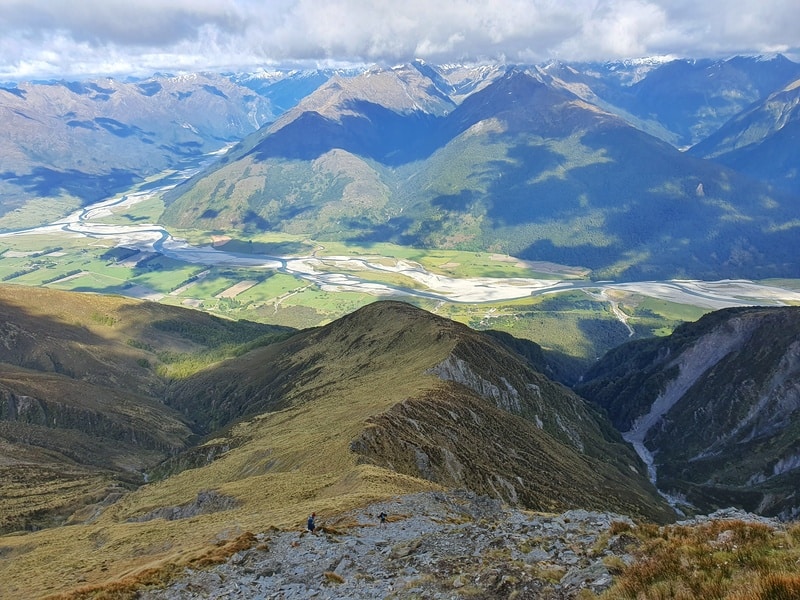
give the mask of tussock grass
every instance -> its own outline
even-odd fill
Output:
[[[530,573],[534,578],[553,584],[558,583],[562,578],[566,572],[566,568],[560,565],[543,563],[530,567]]]
[[[341,584],[345,582],[344,578],[336,573],[331,571],[327,571],[323,573],[323,574],[327,582],[334,584]]]
[[[628,599],[678,599],[715,598],[727,600],[786,600],[800,598],[800,573],[796,570],[800,560],[800,546],[796,535],[797,525],[786,529],[774,529],[767,524],[720,520],[694,526],[638,527],[630,531],[638,538],[640,546],[633,552],[637,560],[628,566],[616,564],[614,570],[620,573],[613,587],[601,596],[605,600]]]
[[[623,521],[613,521],[610,526],[608,532],[609,535],[612,536],[631,531],[633,527],[630,523]]]
[[[257,538],[252,532],[245,532],[234,539],[226,541],[220,541],[213,547],[201,551],[193,556],[188,556],[180,563],[166,563],[160,566],[145,568],[119,580],[81,587],[73,591],[48,596],[46,600],[127,600],[136,598],[140,589],[149,587],[162,588],[183,573],[186,567],[197,569],[208,567],[225,562],[228,558],[236,553],[256,546]]]
[[[139,589],[147,587],[164,587],[184,572],[184,568],[177,565],[164,565],[166,566],[144,569],[135,574],[127,576],[120,580],[104,584],[84,586],[73,591],[47,596],[45,600],[132,600],[137,597]]]

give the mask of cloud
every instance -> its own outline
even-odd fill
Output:
[[[403,62],[419,56],[432,62],[499,60],[510,62],[539,62],[554,58],[566,60],[603,60],[667,54],[679,56],[708,57],[777,52],[797,53],[800,16],[795,0],[719,0],[713,3],[696,0],[476,0],[368,0],[169,0],[0,0],[0,79],[94,75],[150,74],[155,71],[245,69],[260,66]]]

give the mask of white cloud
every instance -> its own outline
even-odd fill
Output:
[[[79,76],[87,74],[148,74],[158,70],[248,68],[260,65],[381,62],[394,63],[420,57],[433,62],[504,59],[513,62],[536,62],[554,58],[569,60],[600,60],[660,54],[703,57],[776,52],[797,53],[800,13],[794,0],[585,0],[317,0],[89,0],[0,0],[0,79]]]

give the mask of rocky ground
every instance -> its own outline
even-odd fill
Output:
[[[545,515],[510,509],[496,501],[467,492],[412,494],[372,505],[366,509],[326,520],[322,514],[318,533],[278,530],[257,534],[259,544],[235,555],[226,563],[207,570],[191,570],[166,589],[142,591],[138,597],[144,600],[223,599],[272,599],[281,600],[320,599],[443,599],[466,598],[567,599],[602,592],[611,585],[614,568],[631,561],[632,539],[623,526],[612,528],[612,522],[633,523],[625,516],[576,510],[557,515]],[[386,511],[388,520],[381,526],[377,515]],[[742,518],[737,512],[720,518]]]

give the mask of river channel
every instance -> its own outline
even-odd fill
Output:
[[[232,253],[209,246],[192,246],[185,240],[174,238],[164,227],[154,224],[128,225],[112,225],[98,222],[118,209],[122,209],[164,192],[195,173],[203,165],[197,162],[182,171],[144,189],[114,197],[83,208],[50,224],[29,229],[0,233],[0,238],[46,233],[52,236],[60,233],[112,240],[116,245],[135,248],[145,252],[156,252],[182,262],[211,266],[243,266],[287,273],[334,292],[352,291],[381,296],[416,296],[457,303],[487,303],[579,289],[609,297],[608,292],[614,290],[624,291],[714,310],[734,306],[800,304],[800,293],[746,280],[703,281],[693,280],[676,280],[615,283],[568,279],[500,278],[453,278],[430,272],[418,263],[377,256],[370,258],[343,256],[274,256]],[[405,287],[370,281],[369,273],[389,272],[401,274],[414,282],[414,286]]]

